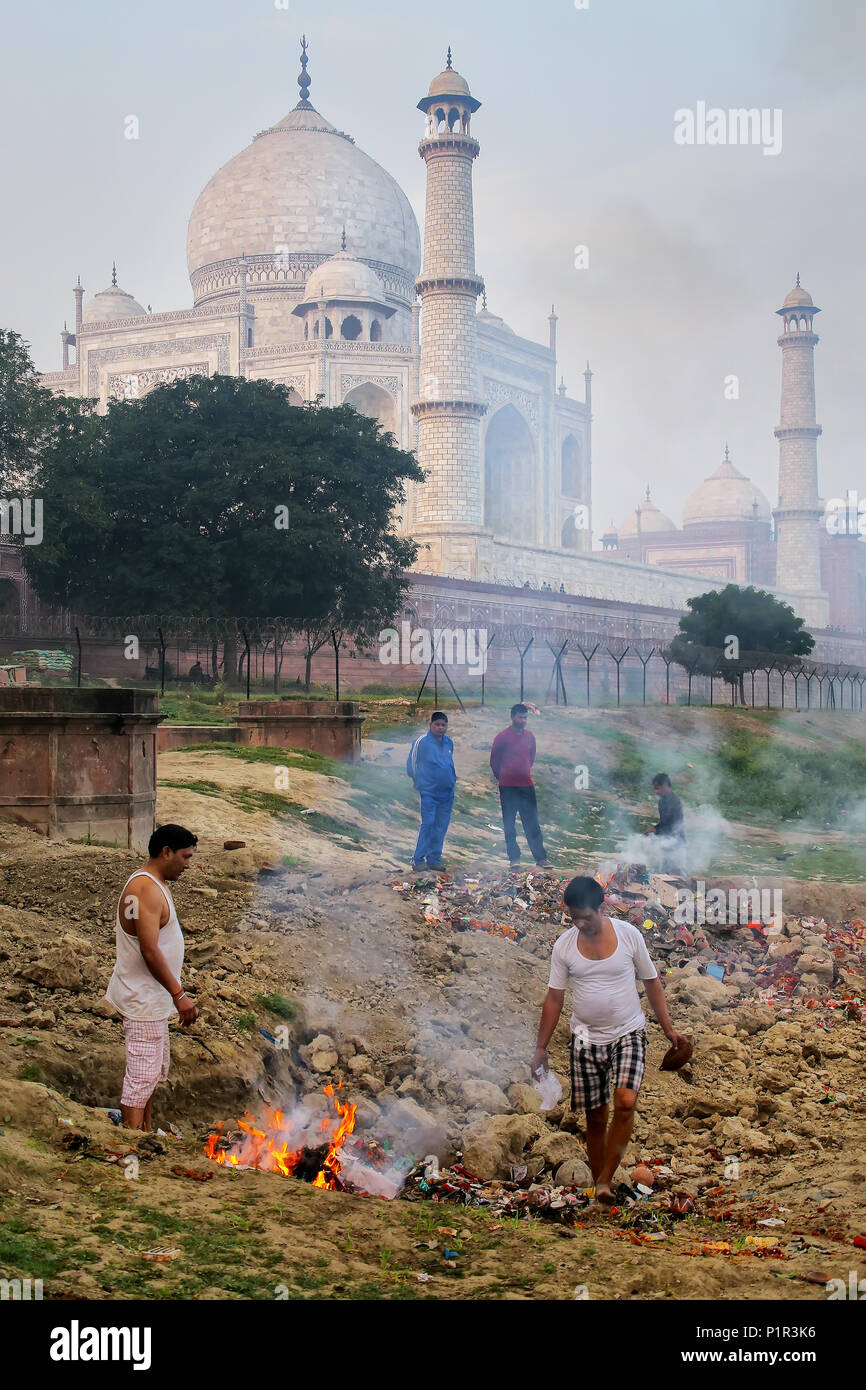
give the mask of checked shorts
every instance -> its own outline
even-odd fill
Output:
[[[165,1081],[168,1075],[170,1059],[170,1049],[168,1020],[152,1021],[142,1021],[125,1019],[123,1024],[126,1056],[126,1068],[123,1083],[121,1103],[126,1106],[136,1108],[144,1107],[160,1081]]]
[[[646,1062],[646,1033],[642,1028],[628,1033],[608,1044],[589,1044],[575,1034],[571,1035],[570,1046],[571,1109],[594,1110],[608,1103],[612,1087],[639,1090],[644,1074]]]

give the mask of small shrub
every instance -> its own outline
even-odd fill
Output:
[[[261,1008],[283,1019],[292,1020],[297,1017],[297,1006],[293,1001],[278,993],[260,994],[255,996],[255,1003]]]

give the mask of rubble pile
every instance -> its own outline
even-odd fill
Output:
[[[810,917],[778,914],[771,923],[759,922],[687,925],[676,920],[677,894],[683,890],[698,898],[699,881],[679,876],[649,874],[644,865],[603,864],[596,875],[605,887],[605,911],[644,930],[649,950],[663,977],[676,970],[697,973],[724,985],[729,997],[755,994],[760,1002],[776,1008],[786,1008],[792,998],[817,1011],[816,1026],[830,1028],[834,1011],[861,1022],[866,998],[866,925],[859,918],[836,927]],[[566,879],[539,872],[493,872],[464,875],[441,873],[412,881],[397,879],[391,884],[395,892],[420,907],[424,922],[461,932],[479,930],[515,941],[531,953],[546,959],[558,935],[572,924],[561,900]],[[696,1001],[721,997],[710,986],[691,990]]]

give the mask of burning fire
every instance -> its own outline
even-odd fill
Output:
[[[266,1109],[264,1120],[257,1125],[249,1113],[238,1123],[244,1137],[231,1143],[220,1131],[220,1127],[209,1136],[204,1147],[204,1154],[218,1164],[279,1173],[284,1176],[293,1175],[307,1152],[327,1146],[327,1151],[312,1185],[319,1188],[332,1189],[338,1186],[337,1179],[341,1166],[338,1152],[355,1127],[356,1105],[338,1100],[333,1085],[323,1087],[326,1095],[332,1100],[339,1122],[334,1129],[332,1120],[326,1116],[321,1120],[317,1135],[306,1134],[279,1109]]]
[[[337,1185],[335,1180],[340,1171],[341,1166],[338,1153],[346,1138],[353,1132],[355,1125],[356,1105],[350,1103],[342,1104],[335,1095],[333,1085],[327,1085],[323,1090],[333,1101],[336,1112],[340,1115],[340,1122],[330,1142],[328,1153],[320,1170],[313,1182],[314,1187],[333,1188]]]
[[[615,863],[613,869],[605,875],[605,866],[600,867],[594,876],[597,881],[605,890],[616,875],[619,866]]]

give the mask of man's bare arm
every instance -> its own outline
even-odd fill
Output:
[[[137,915],[133,918],[142,956],[151,974],[171,995],[184,1025],[193,1022],[196,1016],[195,1007],[185,994],[181,982],[174,976],[167,963],[159,945],[160,924],[164,899],[156,887],[147,881],[145,886],[137,895]]]
[[[642,981],[649,1002],[658,1021],[666,1037],[675,1045],[682,1037],[673,1026],[668,1010],[663,988],[660,978],[656,977]]]
[[[560,1017],[564,1001],[565,991],[548,988],[542,1008],[536,1048],[532,1063],[533,1074],[548,1067],[547,1049]]]

